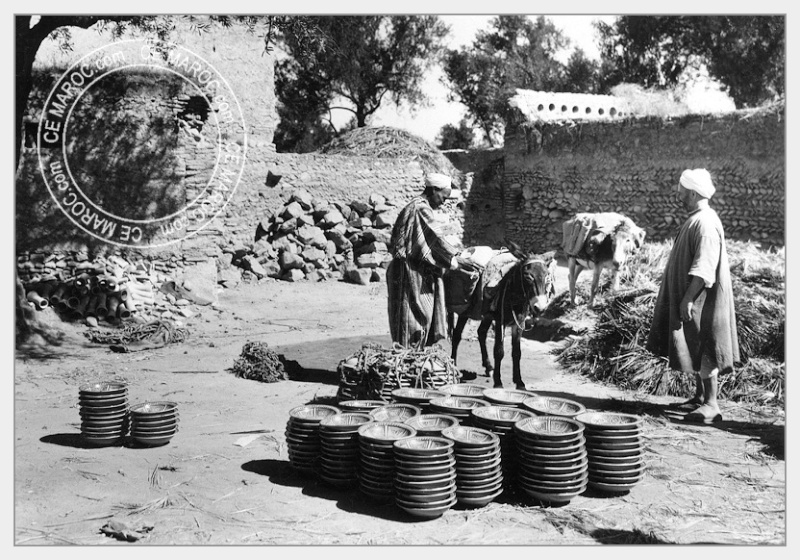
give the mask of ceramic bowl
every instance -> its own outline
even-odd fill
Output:
[[[398,403],[392,403],[373,409],[368,413],[373,421],[382,422],[404,422],[410,418],[420,415],[422,412],[420,408],[412,404]]]
[[[531,411],[540,416],[558,416],[570,418],[574,418],[580,414],[586,412],[586,407],[578,402],[567,399],[556,397],[538,396],[522,400],[522,407],[527,410]]]

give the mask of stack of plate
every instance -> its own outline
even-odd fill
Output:
[[[443,429],[459,425],[458,419],[453,416],[442,414],[423,414],[412,417],[404,422],[413,428],[417,431],[417,435],[422,436],[440,436]]]
[[[518,484],[520,488],[533,498],[546,503],[566,503],[586,490],[588,477],[587,464],[586,440],[583,435],[584,426],[576,420],[554,416],[539,416],[518,421],[514,427],[519,456]]]
[[[332,416],[341,412],[338,408],[326,405],[303,405],[290,410],[285,434],[290,462],[291,466],[297,470],[309,474],[314,473],[321,449],[319,430],[319,424],[325,418]]]
[[[131,431],[131,436],[137,443],[149,446],[157,446],[167,444],[177,431],[179,417],[176,402],[161,401],[163,402],[147,402],[130,407]]]
[[[128,428],[128,405],[127,384],[120,382],[101,382],[92,384],[83,385],[79,387],[79,401],[81,421],[81,434],[85,441],[93,445],[101,446],[112,445],[116,443],[126,435]]]
[[[442,437],[453,441],[456,464],[456,496],[459,502],[465,505],[481,507],[486,505],[499,496],[503,490],[503,479],[500,441],[498,436],[487,430],[471,427],[456,426],[442,431]]]
[[[642,419],[634,415],[605,413],[584,413],[575,418],[585,425],[586,445],[588,453],[589,485],[595,489],[607,492],[627,492],[644,477],[644,445],[641,431]]]
[[[473,408],[488,406],[487,402],[483,400],[470,397],[449,396],[445,397],[434,398],[430,402],[431,412],[453,416],[459,420],[460,425],[469,425],[471,420],[471,412]]]
[[[395,463],[396,469],[395,480],[396,504],[406,512],[417,517],[432,518],[440,516],[457,503],[456,494],[456,481],[455,460],[453,450],[453,442],[443,437],[427,436],[417,436],[402,439],[394,442]]]
[[[411,427],[401,423],[391,422],[370,422],[359,427],[358,431],[360,456],[359,469],[359,487],[362,493],[377,500],[390,501],[394,495],[394,487],[395,467],[393,443],[400,439],[417,435],[416,431]]]
[[[478,384],[460,383],[455,384],[445,385],[438,389],[440,391],[448,395],[454,396],[478,398],[483,399],[483,392],[487,387]]]
[[[392,390],[392,398],[397,403],[410,404],[418,407],[424,412],[429,411],[429,403],[432,398],[443,397],[447,395],[444,392],[431,389],[413,388],[401,388]]]
[[[377,400],[348,400],[339,402],[337,406],[343,411],[348,412],[368,412],[387,404],[387,401]]]
[[[319,463],[319,473],[322,480],[334,486],[350,486],[358,481],[357,475],[359,456],[359,449],[358,428],[372,420],[367,413],[359,412],[346,412],[329,416],[321,420],[319,424],[319,432],[321,448]]]
[[[518,456],[514,433],[514,424],[520,420],[536,416],[531,412],[514,407],[491,405],[472,409],[472,425],[478,428],[486,429],[497,435],[500,441],[504,482],[507,487],[514,484],[518,467]]]
[[[524,400],[538,396],[534,393],[520,390],[510,390],[499,388],[491,388],[483,390],[483,396],[485,400],[492,404],[502,406],[521,407]]]
[[[404,422],[410,418],[421,414],[420,408],[414,405],[398,403],[393,403],[381,406],[372,410],[368,413],[372,420],[378,422]]]
[[[541,396],[537,396],[526,399],[522,401],[522,407],[527,410],[531,411],[540,416],[557,416],[569,418],[574,418],[580,414],[586,412],[586,407],[575,401],[557,397]]]

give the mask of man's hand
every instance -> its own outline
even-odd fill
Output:
[[[693,301],[691,300],[683,299],[680,304],[680,310],[679,308],[680,317],[683,322],[690,322],[693,318]]]

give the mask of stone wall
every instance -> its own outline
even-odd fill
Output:
[[[547,250],[561,248],[562,222],[578,212],[616,211],[626,214],[647,231],[650,241],[673,238],[686,215],[677,203],[675,188],[683,169],[703,167],[710,171],[717,190],[711,204],[719,214],[728,238],[784,245],[785,197],[785,113],[781,110],[736,113],[714,118],[695,116],[664,120],[659,118],[631,119],[616,123],[598,123],[534,124],[518,114],[512,117],[506,129],[503,203],[506,232],[511,239],[525,246]]]

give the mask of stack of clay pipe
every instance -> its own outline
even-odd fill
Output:
[[[51,306],[61,313],[70,315],[74,319],[85,318],[90,324],[99,320],[106,320],[112,322],[116,319],[128,319],[136,308],[136,304],[129,290],[136,282],[125,282],[112,276],[104,275],[93,275],[85,272],[69,280],[43,279],[26,287],[26,298],[38,311]]]

